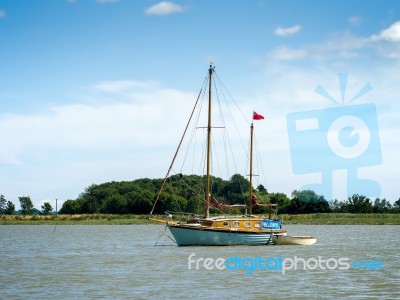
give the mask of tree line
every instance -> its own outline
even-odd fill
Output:
[[[112,182],[91,185],[76,199],[65,200],[58,214],[92,214],[96,213],[119,214],[149,214],[158,195],[162,180],[156,179],[143,178],[132,181]],[[257,198],[259,203],[270,203],[277,204],[279,208],[278,213],[296,214],[323,213],[335,212],[340,213],[400,213],[400,198],[393,205],[385,199],[377,198],[373,200],[365,196],[356,194],[343,201],[335,200],[328,201],[322,196],[310,190],[293,191],[290,199],[285,193],[269,193],[265,187],[260,184],[252,191]],[[204,176],[178,174],[169,177],[164,189],[159,198],[154,210],[154,214],[163,214],[168,211],[173,212],[185,212],[200,215],[204,213],[204,202],[205,180]],[[249,204],[249,192],[250,182],[244,177],[236,173],[228,181],[217,177],[212,177],[211,194],[218,202],[226,204]],[[51,204],[45,201],[40,210],[35,209],[29,196],[19,197],[21,209],[20,214],[49,214],[54,213]],[[15,206],[11,201],[7,201],[4,196],[0,194],[0,214],[16,214]],[[243,209],[233,208],[226,211],[228,213],[244,213]],[[267,209],[260,207],[255,207],[254,213],[265,213]],[[218,209],[212,208],[210,212],[219,213]]]
[[[53,209],[49,202],[45,202],[41,207],[41,211],[37,210],[33,205],[31,198],[28,196],[21,196],[23,197],[19,197],[20,206],[21,208],[19,212],[24,215],[38,214],[47,215],[52,213]],[[15,207],[14,203],[5,199],[4,195],[0,195],[0,214],[12,215],[16,213]]]

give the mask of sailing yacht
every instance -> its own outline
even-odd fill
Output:
[[[208,104],[206,134],[206,142],[205,169],[206,169],[204,193],[204,215],[190,218],[189,220],[183,221],[163,220],[179,246],[200,245],[208,246],[217,245],[267,245],[276,244],[280,237],[286,236],[286,229],[283,228],[282,220],[275,217],[277,208],[276,204],[261,204],[253,193],[252,183],[253,173],[253,141],[254,131],[253,120],[258,120],[264,117],[254,112],[250,128],[249,173],[249,180],[250,184],[248,204],[235,204],[231,205],[222,203],[213,197],[211,185],[211,155],[212,151],[211,134],[213,128],[212,119],[212,90],[213,78],[215,71],[215,67],[211,64],[208,70]],[[245,213],[241,215],[222,215],[216,216],[209,214],[212,208],[221,211],[234,208],[239,209],[244,209]],[[253,211],[255,207],[266,207],[268,211],[268,216],[253,215]],[[153,208],[152,213],[166,182],[173,163],[172,163],[155,202]]]

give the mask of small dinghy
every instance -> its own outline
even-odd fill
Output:
[[[285,235],[281,235],[279,236],[275,236],[276,240],[276,244],[281,245],[312,245],[316,243],[317,239],[316,237],[312,236],[293,236]]]

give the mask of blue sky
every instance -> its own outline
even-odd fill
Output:
[[[18,196],[29,195],[37,208],[47,201],[74,199],[89,185],[108,181],[131,180],[144,177],[163,178],[184,124],[211,60],[215,63],[218,73],[231,93],[248,111],[257,110],[266,116],[266,124],[258,135],[263,150],[262,157],[267,168],[267,185],[269,192],[284,192],[290,195],[291,191],[320,178],[320,174],[293,174],[286,117],[289,113],[330,108],[333,104],[314,92],[319,84],[335,98],[341,97],[337,74],[348,73],[347,95],[353,95],[369,82],[374,89],[353,104],[373,103],[376,107],[379,128],[382,163],[357,170],[359,178],[371,178],[381,185],[381,196],[393,202],[399,198],[398,177],[400,136],[398,71],[400,66],[400,3],[396,1],[357,0],[343,1],[210,1],[182,1],[74,0],[8,1],[0,0],[0,188],[0,193],[19,207]],[[343,199],[347,196],[345,189],[340,187],[346,180],[346,172],[336,171],[334,197]]]

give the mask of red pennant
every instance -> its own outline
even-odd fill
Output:
[[[256,113],[257,112],[253,112],[253,120],[260,120],[264,119],[264,116],[261,115]]]

